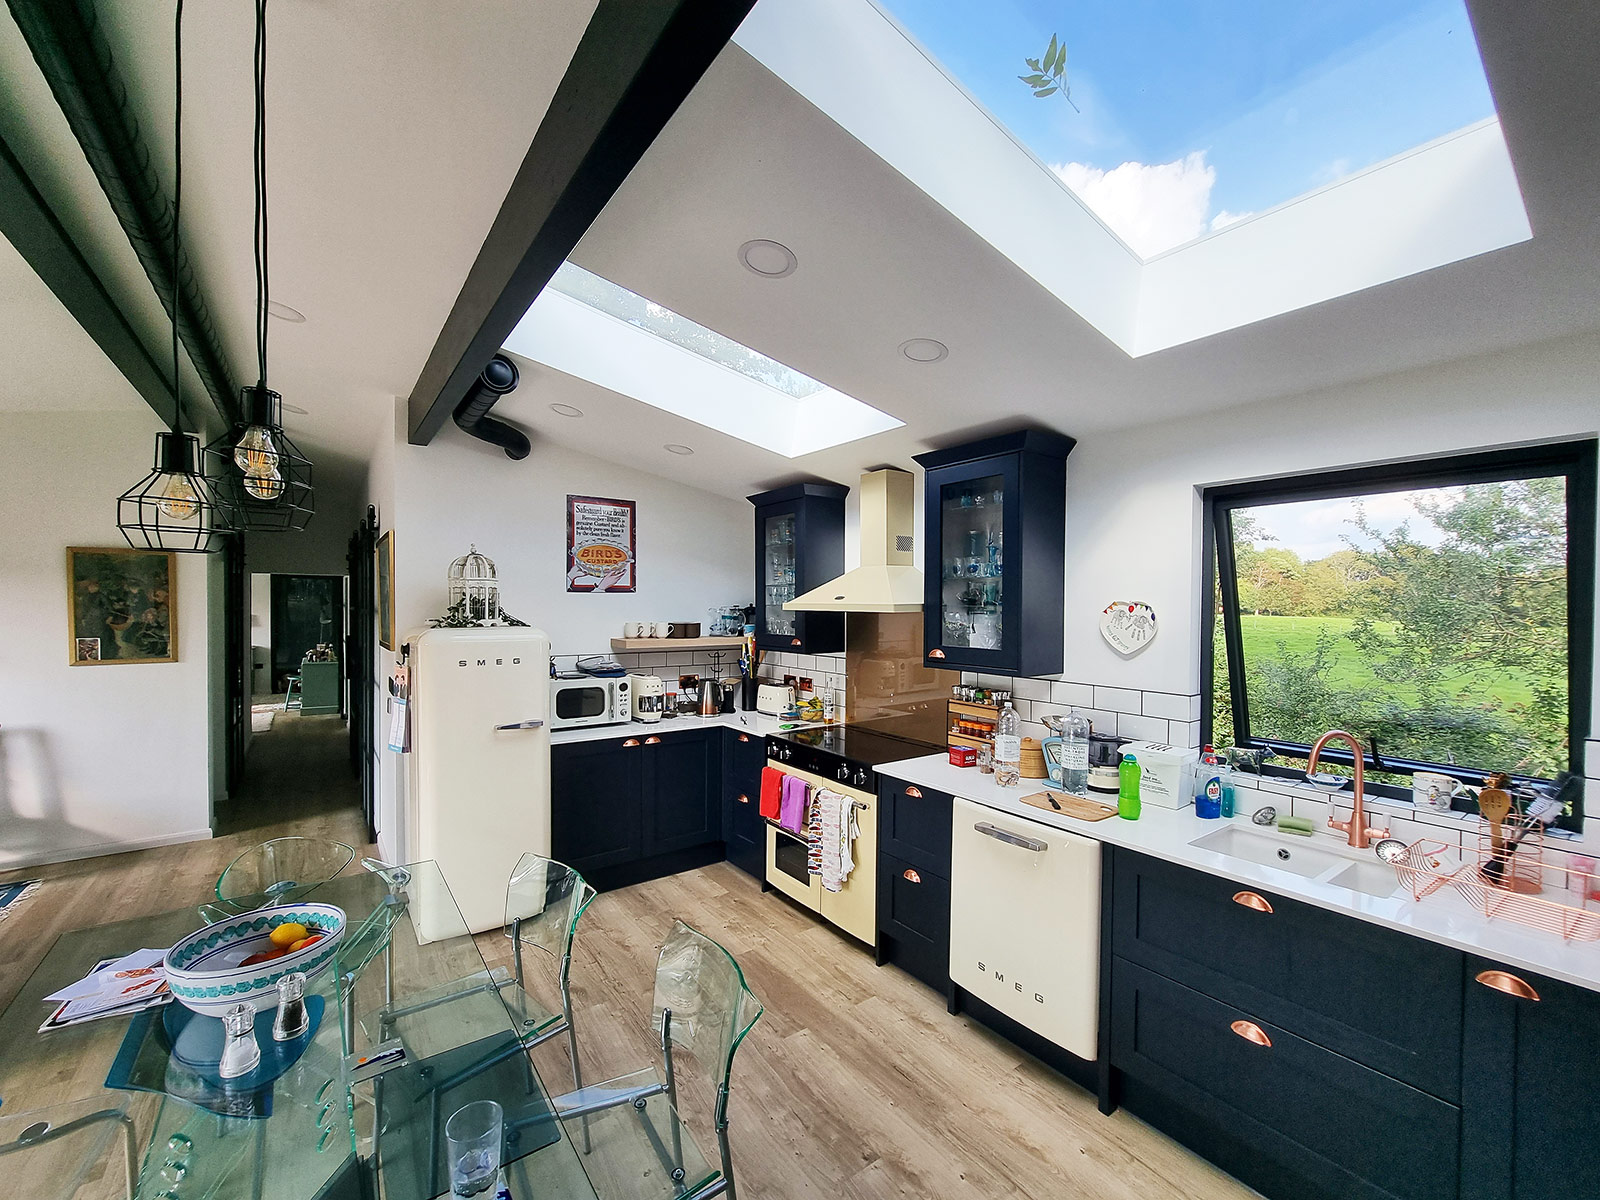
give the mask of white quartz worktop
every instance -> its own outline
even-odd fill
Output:
[[[1343,836],[1331,830],[1304,840],[1251,825],[1248,814],[1221,821],[1200,819],[1192,806],[1176,812],[1146,803],[1136,822],[1113,817],[1093,823],[1025,805],[1020,797],[1049,787],[1046,781],[1024,779],[1017,788],[1001,788],[990,775],[952,765],[943,753],[877,767],[880,776],[946,792],[1011,815],[1072,832],[1476,954],[1513,968],[1522,968],[1600,992],[1600,942],[1564,942],[1560,937],[1512,921],[1487,919],[1454,890],[1444,889],[1418,902],[1399,886],[1395,896],[1380,898],[1197,847],[1190,843],[1233,822],[1283,842],[1291,850],[1308,842],[1319,849],[1346,849]]]
[[[752,711],[720,714],[713,717],[681,716],[650,723],[638,721],[598,726],[587,726],[553,730],[551,736],[552,745],[559,745],[591,741],[666,734],[695,730],[725,728],[764,737],[778,733],[781,725],[794,723]]]

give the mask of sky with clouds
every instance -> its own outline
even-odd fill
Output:
[[[879,0],[883,7],[987,109],[1140,254],[1151,256],[1488,117],[1495,111],[1462,0],[1160,0]],[[1038,100],[1016,76],[1029,73],[1025,58],[1042,56],[1053,34],[1065,41],[1072,105],[1059,94]]]
[[[1254,518],[1260,530],[1271,537],[1255,539],[1257,548],[1275,547],[1294,550],[1304,563],[1314,561],[1352,545],[1358,549],[1375,549],[1374,540],[1357,531],[1358,500],[1343,497],[1251,507],[1243,510]],[[1359,499],[1367,523],[1386,534],[1406,523],[1411,538],[1426,546],[1438,546],[1446,540],[1446,533],[1416,509],[1417,498],[1441,499],[1460,490],[1452,487],[1372,494]]]

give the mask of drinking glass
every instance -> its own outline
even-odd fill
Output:
[[[452,1194],[460,1196],[473,1196],[486,1192],[495,1185],[500,1169],[503,1140],[503,1112],[500,1104],[490,1099],[469,1103],[450,1116],[445,1125]]]

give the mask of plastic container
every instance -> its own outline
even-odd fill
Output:
[[[1135,756],[1125,753],[1118,768],[1119,778],[1118,813],[1121,818],[1131,820],[1138,820],[1141,814],[1140,787],[1140,768]]]

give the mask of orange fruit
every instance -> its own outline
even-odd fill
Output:
[[[310,931],[302,924],[295,922],[286,922],[274,928],[269,934],[269,938],[274,946],[287,949],[295,942],[306,938]]]

